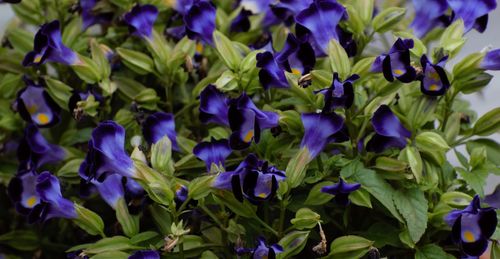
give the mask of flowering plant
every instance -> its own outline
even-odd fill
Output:
[[[211,0],[5,0],[18,16],[7,28],[0,51],[0,258],[13,256],[55,258],[296,258],[308,257],[343,258],[476,258],[485,254],[500,259],[498,215],[500,188],[491,194],[483,191],[489,175],[500,174],[500,144],[487,137],[500,131],[500,107],[478,117],[467,101],[467,94],[479,92],[493,79],[488,70],[500,70],[500,50],[485,50],[456,61],[470,30],[485,31],[489,13],[496,8],[496,0],[385,0]],[[455,155],[459,164],[447,160]]]

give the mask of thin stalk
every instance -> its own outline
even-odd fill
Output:
[[[271,233],[277,237],[279,237],[279,233],[270,226],[268,224],[258,217],[254,218],[265,228]]]

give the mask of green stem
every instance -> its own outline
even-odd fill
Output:
[[[226,228],[222,223],[206,206],[202,205],[199,207],[216,223],[220,228],[222,230],[226,231]]]
[[[278,234],[280,238],[282,237],[284,233],[283,234],[284,222],[286,209],[285,202],[286,197],[283,197],[283,200],[280,201],[280,210],[278,230]]]
[[[279,233],[270,226],[268,224],[258,217],[254,218],[265,228],[271,233],[277,237],[279,237]]]

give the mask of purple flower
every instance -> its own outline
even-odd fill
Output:
[[[16,104],[16,108],[23,119],[28,122],[34,124],[39,127],[50,127],[56,124],[60,121],[60,108],[41,85],[36,84],[32,81],[25,78],[26,87],[20,90],[17,95]]]
[[[56,62],[67,65],[74,65],[81,62],[77,54],[62,43],[60,27],[60,22],[56,20],[49,23],[43,24],[36,34],[34,40],[34,50],[26,54],[26,55],[22,63],[25,66],[41,65],[48,61]]]
[[[480,62],[480,67],[481,69],[490,70],[500,70],[500,49],[494,49],[496,50],[491,50],[486,53],[481,63]]]
[[[378,109],[374,114],[372,118],[371,123],[375,131],[375,134],[367,144],[367,151],[379,153],[383,151],[388,148],[404,148],[407,143],[407,139],[411,137],[411,132],[406,129],[395,115],[387,105],[381,105]]]
[[[158,9],[153,5],[144,5],[136,4],[132,9],[132,10],[124,15],[124,21],[128,24],[130,33],[136,36],[143,38],[151,38],[154,24],[157,18],[158,14]]]
[[[333,109],[341,107],[347,109],[351,107],[354,101],[354,94],[353,83],[360,77],[355,74],[351,76],[344,81],[340,81],[337,73],[334,73],[332,84],[329,88],[322,89],[314,92],[317,93],[321,93],[325,95],[325,107],[323,110],[327,111],[331,111]]]
[[[436,64],[432,64],[428,59],[426,55],[423,55],[421,59],[421,63],[423,71],[423,75],[419,78],[421,82],[421,90],[424,94],[432,96],[437,96],[444,95],[449,87],[450,87],[450,83],[444,69],[445,63],[448,57],[443,58]]]
[[[497,223],[497,216],[493,207],[483,208],[480,207],[480,200],[478,195],[476,195],[468,206],[463,210],[453,210],[445,217],[445,221],[452,227],[452,237],[455,242],[459,243],[464,253],[470,256],[480,256],[485,252],[488,246],[488,239],[492,236],[495,231]]]
[[[261,236],[258,240],[258,244],[256,248],[253,251],[252,255],[252,259],[259,259],[276,258],[276,254],[283,252],[283,248],[279,245],[278,244],[274,244],[268,247],[265,241]]]
[[[177,204],[180,204],[184,202],[188,197],[188,189],[185,185],[179,184],[176,185],[175,195],[175,199]]]
[[[114,14],[110,13],[95,13],[94,9],[99,1],[100,0],[80,0],[81,13],[83,30],[84,30],[93,25],[101,23],[109,23],[112,19]]]
[[[209,85],[204,88],[199,97],[200,101],[199,113],[199,117],[202,123],[206,124],[212,122],[225,126],[229,126],[228,112],[229,107],[228,104],[229,100],[225,97],[223,93],[218,90],[214,85]]]
[[[211,2],[203,1],[195,1],[191,7],[183,17],[185,26],[186,33],[189,38],[193,40],[200,40],[208,44],[212,45],[213,43],[212,35],[215,29],[216,9]]]
[[[231,148],[235,150],[240,150],[248,148],[253,140],[258,143],[260,139],[261,130],[278,126],[279,117],[277,113],[268,111],[262,111],[258,109],[248,96],[244,92],[240,97],[231,100],[228,114],[229,122],[232,132],[229,141]]]
[[[251,25],[249,17],[250,16],[252,15],[252,12],[247,10],[243,8],[235,19],[231,22],[230,29],[231,32],[246,32],[250,30]]]
[[[395,78],[404,83],[408,83],[413,81],[416,77],[416,73],[415,69],[411,66],[410,61],[410,49],[413,48],[414,44],[413,40],[409,39],[402,40],[399,37],[390,50],[388,54],[384,54],[376,58],[371,70],[378,73],[383,72],[384,76],[388,81],[393,82]]]
[[[497,185],[493,193],[490,194],[485,196],[484,201],[485,202],[489,204],[491,206],[497,209],[500,209],[500,185]]]
[[[329,143],[335,139],[333,139],[339,131],[340,132],[343,127],[344,123],[344,119],[340,116],[332,112],[333,113],[304,113],[301,117],[305,132],[301,142],[301,148],[306,148],[309,154],[309,159],[311,160],[321,153],[325,146]]]
[[[295,21],[295,16],[301,11],[307,8],[314,0],[281,0],[277,2],[270,5],[271,9],[275,16],[281,20],[287,25],[292,25]]]
[[[314,51],[310,44],[307,41],[303,42],[297,40],[293,34],[288,34],[288,35],[285,45],[281,51],[273,54],[269,51],[257,54],[256,58],[257,60],[257,67],[262,68],[259,72],[259,80],[265,89],[274,88],[290,88],[284,72],[285,71],[300,75],[308,73],[314,66],[316,61]]]
[[[160,259],[160,255],[158,251],[152,250],[140,250],[133,253],[133,254],[128,257],[128,259]]]
[[[335,201],[340,205],[347,206],[350,202],[348,198],[349,194],[359,189],[362,186],[358,183],[348,184],[341,178],[339,178],[339,183],[335,184],[331,186],[326,186],[321,188],[321,192],[326,193],[333,195],[335,195]]]
[[[31,223],[47,220],[51,218],[76,218],[77,216],[76,210],[73,202],[64,198],[61,193],[59,180],[49,172],[44,172],[38,175],[33,172],[26,172],[22,174],[19,174],[11,180],[8,187],[9,195],[14,203],[19,213],[28,216],[28,221]]]
[[[172,149],[179,152],[179,148],[177,144],[174,115],[162,112],[156,112],[148,117],[144,122],[142,126],[143,135],[148,143],[154,144],[167,135],[172,143]]]
[[[311,38],[312,42],[311,44],[315,51],[316,55],[323,56],[328,52],[328,43],[333,39],[334,39],[340,42],[337,27],[341,20],[347,19],[347,12],[345,8],[334,0],[315,0],[307,8],[298,13],[295,19],[297,23],[296,28],[298,35],[307,34]],[[305,31],[308,33],[301,33]]]
[[[88,144],[89,149],[84,161],[80,166],[79,173],[82,177],[88,181],[95,179],[100,182],[104,181],[108,175],[117,174],[128,177],[135,177],[135,168],[132,159],[129,157],[124,148],[125,142],[125,129],[114,121],[105,121],[100,123],[92,132],[92,136]]]
[[[254,203],[257,203],[272,198],[276,192],[278,186],[278,182],[285,180],[285,172],[280,170],[273,166],[269,165],[267,161],[259,160],[254,154],[250,154],[245,159],[234,171],[224,172],[218,175],[213,184],[213,187],[220,189],[231,190],[238,200],[243,201],[244,198]]]
[[[202,142],[196,145],[193,150],[193,154],[200,159],[205,162],[207,171],[211,172],[210,171],[212,164],[220,168],[224,168],[224,163],[226,158],[230,155],[232,151],[229,145],[229,141],[226,139],[216,140],[212,137],[210,142]]]
[[[464,22],[466,32],[474,28],[480,32],[484,32],[486,28],[488,19],[488,13],[496,9],[497,4],[495,0],[447,0],[448,4],[452,9],[456,19],[462,19]]]
[[[17,155],[19,162],[19,171],[29,170],[27,171],[35,170],[39,168],[45,164],[51,164],[56,163],[60,161],[65,157],[66,153],[62,148],[56,145],[48,143],[47,141],[39,131],[39,129],[34,125],[31,124],[25,127],[24,136],[21,140],[18,147]]]
[[[417,37],[422,37],[438,25],[443,24],[443,19],[448,8],[447,0],[413,0],[413,4],[415,9],[415,17],[411,25],[414,30]]]

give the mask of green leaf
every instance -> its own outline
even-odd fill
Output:
[[[311,188],[311,190],[308,195],[305,202],[304,201],[304,205],[314,205],[312,206],[322,205],[330,201],[333,197],[332,195],[325,193],[321,192],[321,189],[326,186],[332,185],[335,183],[331,181],[324,181],[319,183],[318,183]]]
[[[371,248],[374,242],[369,240],[362,237],[351,235],[340,237],[331,242],[330,251],[329,258],[360,258],[368,252]]]
[[[155,68],[153,60],[147,55],[143,53],[137,51],[121,48],[117,48],[116,50],[118,54],[122,59],[126,66],[133,70],[135,72],[139,74],[144,75],[153,72]]]
[[[364,168],[363,164],[358,160],[354,160],[346,166],[341,170],[341,177],[347,178],[352,176],[355,181],[361,184],[362,188],[366,190],[385,206],[393,216],[401,222],[405,222],[401,216],[398,212],[394,204],[393,197],[395,192],[391,185],[386,182],[383,178],[374,171],[369,169]]]
[[[230,69],[237,72],[239,65],[243,58],[241,54],[235,47],[232,41],[227,38],[224,34],[216,30],[213,34],[213,38],[215,47],[218,53],[220,58],[226,65]]]
[[[35,232],[27,230],[15,230],[10,232],[0,235],[0,243],[11,247],[17,250],[22,251],[33,251],[39,247],[39,240]]]
[[[189,183],[188,188],[188,196],[194,200],[199,200],[209,195],[211,191],[212,182],[213,182],[215,176],[213,175],[207,175],[209,176],[204,176],[198,177],[194,179]]]
[[[68,104],[69,100],[72,95],[72,88],[64,83],[58,80],[51,78],[47,77],[46,76],[45,81],[47,85],[47,91],[49,94],[53,99],[62,109],[67,110],[68,110]]]
[[[357,74],[361,76],[367,75],[367,74],[371,73],[370,69],[371,69],[373,63],[376,58],[374,57],[367,57],[358,61],[352,68],[352,74]]]
[[[399,22],[403,19],[406,13],[406,9],[405,8],[393,7],[389,7],[381,12],[376,16],[375,17],[372,22],[374,30],[379,33],[383,33],[388,31],[397,26]]]
[[[417,183],[419,183],[422,181],[423,173],[423,162],[419,152],[416,148],[409,146],[408,146],[404,149],[403,149],[402,153],[404,157],[409,164],[412,172],[415,178]]]
[[[99,215],[92,211],[85,208],[78,204],[75,204],[76,211],[78,216],[72,221],[76,224],[81,228],[91,235],[99,235],[104,236],[103,232],[104,228],[104,223]]]
[[[295,218],[291,219],[291,223],[296,227],[294,228],[301,230],[314,228],[320,221],[320,215],[308,208],[300,208],[296,213]]]
[[[76,158],[78,159],[74,159],[70,160],[63,165],[57,172],[57,176],[59,177],[66,178],[75,178],[79,177],[78,172],[79,172],[79,168],[81,164],[84,160],[80,158]]]
[[[310,231],[293,231],[288,234],[281,239],[278,243],[282,247],[284,251],[282,253],[278,253],[275,258],[290,258],[299,253],[303,250],[306,245],[309,235]]]
[[[459,174],[464,180],[470,188],[472,188],[475,192],[481,196],[484,196],[484,186],[486,186],[486,180],[490,172],[486,169],[477,169],[470,171],[470,172],[461,168],[457,168],[457,170]]]
[[[424,233],[427,227],[428,216],[427,215],[428,207],[428,203],[423,192],[416,188],[411,189],[405,189],[397,191],[393,197],[396,207],[401,214],[405,220],[411,239],[414,243],[418,242]]]
[[[447,150],[450,148],[447,142],[440,135],[434,132],[426,131],[428,132],[423,132],[419,133],[416,137],[416,144],[418,148],[423,150],[430,151],[437,149]]]
[[[22,88],[20,87],[23,86],[22,75],[13,74],[7,73],[1,78],[0,83],[0,97],[2,97],[6,99],[13,99],[18,91]]]
[[[442,34],[439,45],[446,53],[450,58],[456,55],[464,44],[466,40],[463,36],[464,34],[464,23],[462,19],[458,19],[452,24],[447,28],[445,30]]]
[[[468,153],[472,153],[473,148],[482,147],[486,149],[486,151],[488,160],[498,166],[500,166],[500,160],[498,159],[500,156],[500,144],[495,141],[491,139],[486,139],[482,138],[484,139],[477,139],[466,142],[466,146]]]
[[[453,207],[460,207],[469,205],[472,198],[470,195],[461,192],[452,191],[448,192],[447,192],[442,195],[441,196],[441,201]]]
[[[166,236],[171,233],[171,229],[170,229],[172,221],[171,216],[167,208],[158,204],[153,204],[153,205],[149,207],[152,218],[158,230],[162,235]]]
[[[226,206],[233,212],[240,216],[248,218],[252,218],[257,217],[255,213],[256,212],[256,208],[253,204],[252,206],[246,199],[242,202],[238,201],[231,192],[219,190],[219,191],[213,193],[214,195],[214,199],[217,203],[222,204]]]
[[[93,60],[87,57],[79,55],[79,60],[81,61],[74,64],[71,66],[73,70],[78,76],[81,79],[87,83],[92,84],[99,82],[102,79],[101,74],[97,65]]]
[[[33,33],[24,29],[17,27],[12,29],[8,30],[6,34],[7,38],[13,47],[18,50],[22,53],[26,53],[34,49],[33,48],[34,37]]]
[[[111,68],[108,59],[107,59],[105,51],[111,51],[108,47],[102,44],[99,44],[95,39],[91,39],[90,43],[92,58],[96,64],[100,72],[101,76],[101,78],[109,78],[109,77],[111,73]],[[113,94],[108,92],[108,95]]]
[[[308,165],[311,160],[309,152],[306,148],[301,148],[289,162],[286,169],[287,178],[286,179],[288,184],[290,188],[294,188],[299,186],[303,181]]]
[[[449,258],[450,255],[445,252],[442,248],[436,245],[432,244],[429,244],[417,249],[415,256],[415,259],[441,259]]]
[[[107,252],[117,251],[121,251],[140,248],[141,247],[134,246],[130,241],[130,239],[123,236],[112,236],[114,237],[104,238],[102,239],[93,244],[91,244],[83,251],[87,254],[99,254]]]
[[[172,159],[172,143],[168,136],[164,136],[164,137],[155,143],[151,147],[151,164],[154,169],[161,173],[165,175],[172,176],[175,170],[174,166],[174,162]]]
[[[366,190],[362,189],[358,189],[358,190],[354,192],[349,195],[349,200],[354,204],[365,207],[370,208],[372,208],[372,204],[371,202],[370,195]]]
[[[331,40],[328,45],[328,55],[331,69],[332,73],[338,73],[341,80],[345,80],[350,76],[351,66],[349,58],[345,50],[339,42],[335,40]]]
[[[393,225],[383,221],[381,222],[377,222],[369,227],[366,231],[363,231],[363,236],[370,240],[374,240],[374,244],[377,248],[381,248],[387,245],[393,246],[394,247],[398,247],[402,245],[399,238],[399,234],[400,230]]]
[[[375,168],[391,172],[400,172],[405,171],[408,166],[406,162],[395,159],[393,158],[380,156],[376,160]]]
[[[492,134],[497,133],[500,131],[500,107],[498,107],[483,115],[475,124],[473,130],[474,134],[481,136],[488,136]]]
[[[116,217],[121,226],[123,231],[128,237],[132,237],[136,235],[139,231],[139,220],[140,220],[139,216],[135,216],[130,214],[125,200],[124,198],[120,198],[116,203],[115,208],[116,213]]]

